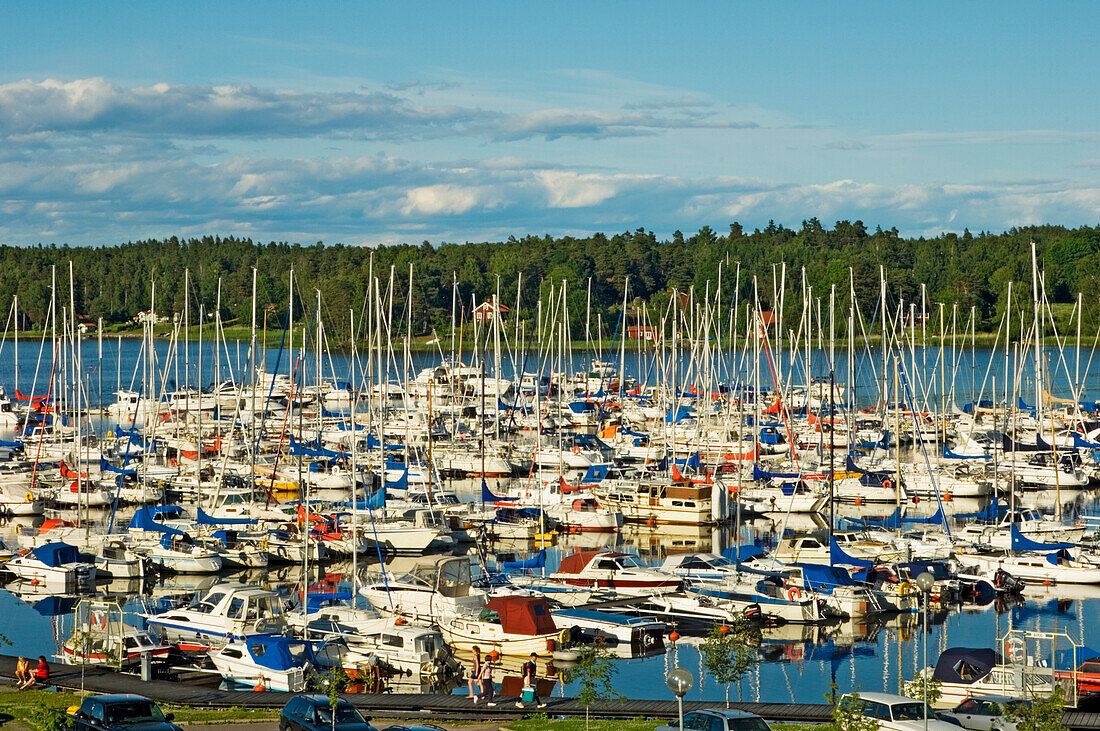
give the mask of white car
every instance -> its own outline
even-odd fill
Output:
[[[852,706],[863,716],[875,719],[878,723],[881,731],[959,731],[959,726],[938,719],[934,710],[919,700],[899,695],[869,692],[859,694],[851,693],[841,696],[839,706]]]
[[[1030,704],[1027,700],[994,695],[983,695],[968,698],[951,710],[940,712],[941,718],[971,731],[1016,731],[1016,723],[1006,720],[1002,717],[1005,707]]]

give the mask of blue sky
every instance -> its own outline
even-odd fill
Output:
[[[0,0],[0,242],[106,244],[146,237],[215,234],[359,244],[495,240],[528,233],[575,234],[648,228],[662,235],[707,225],[723,231],[734,219],[751,229],[773,220],[797,227],[804,218],[861,220],[915,235],[1040,223],[1095,224],[1100,220],[1100,118],[1094,78],[1100,55],[1094,36],[1100,5],[1085,2],[753,3],[715,2],[389,3],[29,3]]]

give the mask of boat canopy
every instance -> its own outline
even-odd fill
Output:
[[[989,674],[992,669],[1001,662],[1001,657],[995,650],[987,648],[972,648],[958,647],[948,649],[941,653],[933,672],[933,678],[942,682],[965,684],[971,684],[980,680]]]
[[[552,633],[557,630],[545,597],[511,596],[499,596],[493,598],[487,603],[483,612],[495,612],[505,633],[531,636]]]
[[[855,582],[847,571],[839,567],[820,564],[798,563],[793,565],[802,570],[803,581],[807,589],[830,595],[835,588],[843,586],[857,586]]]
[[[37,547],[31,550],[32,555],[46,566],[54,568],[79,562],[79,555],[76,547],[62,542],[50,542]]]
[[[302,666],[307,662],[313,662],[313,654],[309,644],[304,641],[289,637],[274,635],[253,635],[248,637],[246,642],[249,654],[254,662],[259,666],[275,670],[286,670]]]

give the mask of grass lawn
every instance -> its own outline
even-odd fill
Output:
[[[516,731],[585,731],[585,721],[583,717],[550,720],[540,713],[536,715],[520,720],[506,722],[502,727]],[[651,731],[666,722],[660,720],[625,719],[605,720],[600,720],[592,719],[589,723],[589,731]]]
[[[38,690],[0,692],[0,717],[4,723],[13,722],[19,725],[41,731],[54,731],[53,721],[57,719],[56,713],[64,713],[69,706],[79,705],[83,696],[74,692],[53,692]],[[274,720],[278,718],[278,711],[267,709],[244,709],[240,708],[208,709],[163,705],[162,709],[167,713],[173,713],[177,722],[185,723],[190,722]]]
[[[585,731],[585,721],[583,717],[559,720],[550,720],[541,714],[521,720],[508,722],[502,727],[516,731]],[[662,720],[652,720],[635,719],[629,720],[593,720],[589,724],[590,731],[652,731],[666,722]],[[774,731],[831,731],[832,726],[828,724],[803,724],[778,723],[770,725]]]

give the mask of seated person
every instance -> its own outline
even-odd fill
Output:
[[[32,673],[29,660],[22,656],[19,656],[17,661],[15,675],[16,685],[21,684],[27,681],[32,675]]]
[[[44,686],[48,683],[49,677],[49,668],[45,656],[39,656],[37,666],[32,675],[20,686],[20,690],[26,689],[36,685]]]

